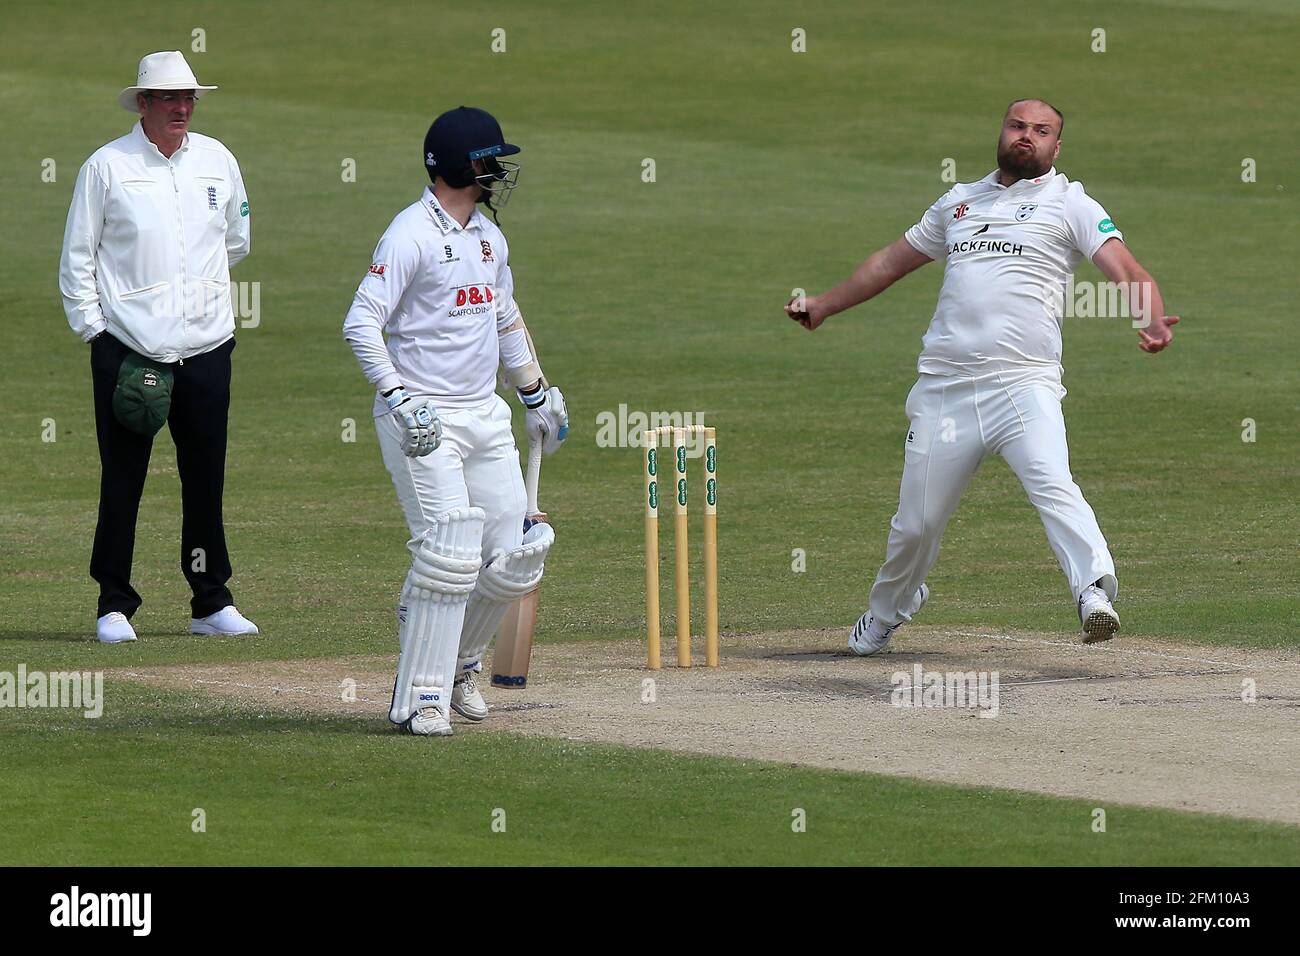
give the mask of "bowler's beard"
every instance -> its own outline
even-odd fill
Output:
[[[1039,158],[1034,150],[1019,150],[1014,142],[1008,149],[999,148],[997,159],[999,169],[1010,177],[1021,179],[1037,178],[1050,169],[1050,161]]]

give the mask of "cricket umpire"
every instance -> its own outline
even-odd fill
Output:
[[[939,302],[923,340],[917,380],[906,401],[908,427],[898,510],[892,519],[885,559],[870,593],[869,607],[849,634],[849,649],[863,657],[884,650],[894,630],[918,612],[930,595],[924,579],[937,558],[942,534],[970,479],[987,454],[1001,455],[1016,474],[1040,516],[1050,544],[1065,572],[1087,643],[1111,639],[1121,623],[1113,605],[1119,587],[1112,558],[1094,513],[1071,476],[1063,410],[1061,323],[1068,277],[1081,259],[1089,258],[1109,280],[1137,290],[1138,347],[1153,354],[1169,345],[1178,316],[1167,315],[1155,280],[1136,260],[1103,207],[1053,166],[1061,147],[1063,114],[1041,99],[1012,102],[1004,115],[997,151],[998,168],[978,182],[954,185],[899,239],[868,257],[850,278],[825,293],[787,304],[786,313],[811,331],[826,318],[868,300],[920,266],[938,259],[946,262]]]
[[[60,290],[71,329],[90,346],[94,407],[101,466],[100,503],[89,572],[98,584],[97,639],[107,644],[136,640],[130,619],[142,602],[131,581],[136,522],[155,434],[166,421],[174,442],[182,491],[181,568],[192,590],[190,631],[194,634],[257,634],[257,628],[236,610],[227,582],[232,574],[221,518],[234,329],[229,272],[250,250],[249,206],[237,161],[221,142],[188,130],[198,98],[217,87],[200,85],[180,51],[151,53],[140,60],[137,83],[119,94],[118,105],[140,118],[128,134],[98,149],[80,169],[68,215],[59,272]]]

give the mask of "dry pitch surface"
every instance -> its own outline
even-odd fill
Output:
[[[865,660],[848,655],[839,630],[737,635],[725,639],[721,668],[645,670],[641,645],[629,641],[546,644],[535,653],[529,688],[520,692],[485,688],[492,711],[480,726],[456,719],[456,733],[516,733],[879,773],[1131,804],[1210,812],[1300,824],[1300,665],[1276,652],[1181,646],[1121,638],[1095,647],[1030,633],[997,634],[911,625],[890,654]],[[167,666],[116,671],[118,675],[156,686],[225,695],[247,705],[367,715],[384,727],[395,660],[381,657],[349,657],[233,665]],[[999,672],[998,716],[981,718],[975,708],[902,708],[890,703],[897,671],[910,686],[918,662],[926,672]],[[1254,681],[1255,702],[1243,701],[1243,681]],[[355,680],[356,701],[345,701],[342,687]],[[674,653],[666,634],[665,663]],[[437,741],[412,741],[412,746],[437,746]]]

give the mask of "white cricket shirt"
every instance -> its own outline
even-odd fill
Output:
[[[1061,372],[1061,291],[1077,264],[1085,257],[1091,258],[1106,240],[1123,237],[1100,204],[1087,195],[1082,185],[1051,169],[1040,177],[1003,187],[995,170],[979,182],[956,185],[929,208],[920,221],[905,233],[906,241],[923,254],[946,263],[943,282],[935,313],[924,337],[918,372],[937,374],[978,374],[991,371],[1041,368]]]
[[[229,269],[249,253],[251,238],[249,208],[238,164],[225,145],[214,139],[191,131],[171,158],[164,157],[137,122],[130,133],[98,149],[80,169],[69,210],[59,271],[60,288],[70,327],[85,341],[107,330],[135,351],[163,362],[173,362],[212,350],[234,334]]]
[[[401,385],[414,394],[431,398],[438,407],[469,407],[484,402],[494,393],[500,356],[499,334],[519,316],[508,259],[508,245],[501,230],[476,209],[464,228],[442,209],[429,185],[419,200],[398,214],[377,243],[369,270],[361,281],[343,325],[344,334],[368,379],[380,393]],[[388,414],[388,408],[377,397],[375,415]]]

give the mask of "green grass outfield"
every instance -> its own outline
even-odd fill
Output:
[[[0,717],[0,744],[6,754],[6,781],[0,789],[0,863],[56,865],[217,864],[451,864],[1088,865],[1295,865],[1300,862],[1300,832],[1291,826],[1106,804],[1106,833],[1092,832],[1094,802],[984,789],[944,786],[895,778],[482,733],[436,742],[436,760],[425,745],[383,730],[373,721],[216,709],[208,702],[117,686],[110,688],[111,709],[97,721],[57,711]],[[203,811],[204,832],[194,831],[195,810]]]
[[[489,107],[523,150],[521,186],[503,214],[520,301],[550,378],[564,389],[574,418],[570,441],[544,465],[542,501],[560,536],[546,577],[544,641],[632,636],[643,628],[640,475],[635,451],[595,446],[597,415],[619,409],[701,412],[719,429],[722,626],[729,631],[846,626],[861,613],[896,501],[905,426],[902,407],[942,273],[933,265],[810,336],[781,316],[792,288],[823,289],[910,225],[941,192],[944,158],[969,182],[990,170],[1001,109],[1016,96],[1044,95],[1067,115],[1060,167],[1104,204],[1183,321],[1172,350],[1147,356],[1124,320],[1066,320],[1066,406],[1075,475],[1098,515],[1119,565],[1125,634],[1186,642],[1294,649],[1299,631],[1296,500],[1300,498],[1295,265],[1300,249],[1294,72],[1300,17],[1290,2],[1043,2],[1009,16],[995,3],[902,6],[884,3],[698,5],[496,4],[490,10],[418,1],[371,6],[321,1],[217,4],[51,3],[15,9],[0,40],[2,354],[0,437],[0,671],[389,652],[406,535],[368,418],[371,396],[339,329],[380,231],[423,187],[419,142],[433,115],[460,102]],[[222,86],[198,105],[193,129],[221,138],[240,158],[253,212],[253,253],[232,278],[261,284],[261,324],[237,335],[226,520],[240,605],[265,631],[255,643],[182,640],[189,596],[178,571],[179,497],[170,439],[158,439],[136,547],[139,644],[111,649],[89,644],[96,591],[86,572],[99,482],[86,350],[68,331],[57,292],[57,265],[68,201],[80,162],[131,124],[114,100],[145,51],[185,49],[201,81]],[[1021,861],[1229,862],[1228,846],[1259,846],[1230,862],[1296,860],[1294,831],[1132,810],[1138,826],[1106,844],[1071,829],[1084,804],[828,773],[477,735],[442,748],[455,787],[440,838],[470,848],[486,825],[476,780],[521,820],[493,861],[767,860],[917,862],[876,834],[912,835],[946,862],[987,862],[986,833]],[[121,692],[126,709],[71,734],[58,716],[0,711],[2,828],[40,827],[51,862],[411,860],[413,847],[369,835],[428,755],[352,721],[210,713],[181,698]],[[1078,621],[1037,517],[1005,464],[986,462],[949,528],[925,613],[931,623],[1071,633]],[[157,790],[184,812],[208,799],[232,824],[187,844],[188,821],[107,813]],[[787,846],[789,805],[822,806],[803,842]],[[639,833],[666,812],[673,852],[641,846]],[[718,812],[697,817],[690,785],[704,788]],[[564,809],[592,807],[591,840]],[[791,53],[791,29],[806,29],[808,53]],[[506,29],[507,53],[491,53],[492,28]],[[189,53],[193,28],[206,30],[206,53]],[[1107,53],[1090,52],[1093,29],[1107,30]],[[1258,182],[1240,181],[1244,158],[1257,161]],[[807,552],[806,573],[791,571],[793,550]],[[643,159],[655,159],[656,182],[641,181]],[[356,420],[356,442],[341,441],[344,419]]]

